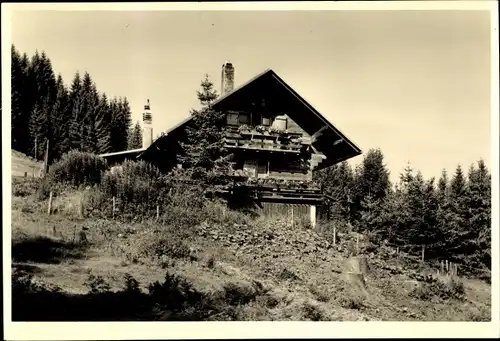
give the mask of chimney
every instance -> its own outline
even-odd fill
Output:
[[[149,99],[147,99],[147,101],[145,105],[144,104],[143,121],[142,147],[144,148],[148,148],[152,143],[153,136],[152,119],[152,112],[151,114]]]
[[[227,61],[223,64],[222,68],[221,83],[221,96],[222,96],[230,92],[234,89],[234,68],[231,62]]]

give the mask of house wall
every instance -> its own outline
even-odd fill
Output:
[[[270,203],[262,203],[262,208],[260,213],[265,217],[274,218],[283,218],[290,222],[309,221],[313,226],[316,224],[317,216],[317,212],[316,205],[304,204],[300,204]]]

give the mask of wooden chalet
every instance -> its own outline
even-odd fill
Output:
[[[338,163],[361,154],[361,150],[296,92],[272,70],[268,69],[237,88],[233,89],[234,77],[234,69],[230,63],[224,63],[222,73],[222,96],[212,103],[212,108],[226,113],[225,146],[233,152],[235,165],[235,176],[243,175],[249,179],[232,187],[227,194],[228,198],[245,198],[255,204],[267,215],[278,213],[292,214],[298,217],[308,216],[314,226],[323,198],[320,188],[312,181],[312,172]],[[130,155],[113,153],[104,156],[110,160],[131,157],[153,163],[161,170],[166,172],[179,164],[177,156],[182,154],[181,142],[186,138],[185,129],[192,120],[188,118],[172,128],[148,146],[140,150],[130,151]]]

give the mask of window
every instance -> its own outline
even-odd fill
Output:
[[[244,161],[243,170],[246,171],[249,175],[250,177],[254,177],[256,176],[256,172],[257,164],[255,160],[246,160]]]
[[[262,120],[262,125],[265,126],[270,126],[271,124],[271,120],[272,119],[268,118],[263,117]]]
[[[249,124],[249,115],[247,114],[240,113],[239,116],[239,123],[242,124]]]
[[[227,124],[230,125],[237,125],[239,124],[238,119],[238,114],[236,113],[228,113],[227,116]]]

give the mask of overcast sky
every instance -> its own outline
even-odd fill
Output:
[[[409,161],[427,177],[438,176],[444,167],[452,173],[459,162],[465,168],[482,157],[490,167],[490,30],[489,13],[485,11],[258,11],[66,12],[44,11],[28,12],[13,12],[12,21],[12,41],[20,51],[32,55],[36,50],[45,51],[51,60],[56,74],[60,72],[68,85],[76,71],[88,71],[100,90],[111,96],[126,96],[131,104],[134,121],[140,120],[145,99],[150,98],[153,115],[154,136],[188,116],[190,108],[197,106],[196,91],[204,74],[208,73],[219,89],[221,65],[229,59],[235,67],[235,86],[241,84],[267,68],[271,68],[361,148],[365,152],[372,148],[381,147],[394,180]],[[360,162],[363,157],[356,157],[353,162]]]

